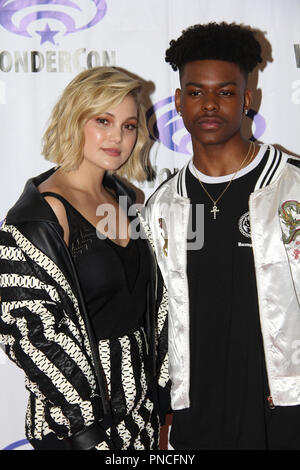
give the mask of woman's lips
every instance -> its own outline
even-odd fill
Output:
[[[119,149],[111,148],[102,148],[102,152],[103,151],[110,156],[120,156],[121,152]]]

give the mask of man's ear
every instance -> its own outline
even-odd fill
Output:
[[[176,89],[175,94],[175,105],[177,112],[180,112],[181,110],[181,91],[178,87],[178,89]]]
[[[252,101],[252,91],[250,89],[246,89],[244,95],[244,109],[250,110],[248,109],[250,108]]]

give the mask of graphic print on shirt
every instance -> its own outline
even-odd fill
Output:
[[[251,229],[250,222],[249,211],[248,211],[242,215],[239,219],[238,223],[238,227],[241,234],[245,237],[251,240]],[[241,247],[252,247],[252,244],[250,243],[238,242],[238,246]]]
[[[249,238],[251,238],[251,231],[250,224],[249,211],[248,211],[241,216],[238,223],[240,232],[246,237]]]

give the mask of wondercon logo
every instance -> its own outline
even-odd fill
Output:
[[[9,32],[29,38],[39,37],[40,44],[47,42],[58,45],[56,41],[58,37],[64,36],[82,31],[92,27],[101,21],[105,15],[107,10],[106,0],[0,0],[0,24]]]
[[[192,155],[192,148],[190,135],[184,126],[182,118],[180,117],[175,108],[174,95],[158,101],[156,104],[147,111],[147,119],[149,132],[152,139],[160,142],[172,151],[188,155]],[[251,119],[255,125],[255,129],[250,139],[254,141],[259,139],[264,134],[266,127],[266,123],[262,115],[251,109],[248,112],[247,117]]]
[[[174,96],[170,96],[160,101],[150,108],[147,112],[148,129],[152,138],[160,142],[171,150],[179,153],[188,154],[192,154],[190,135],[184,126],[183,120],[178,114],[175,108]]]
[[[32,446],[29,444],[28,440],[24,439],[18,441],[16,441],[12,443],[1,450],[33,450]]]

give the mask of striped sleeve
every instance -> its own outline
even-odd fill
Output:
[[[48,423],[50,429],[60,438],[65,438],[83,429],[95,421],[93,401],[96,385],[93,367],[77,305],[69,285],[52,261],[40,252],[13,227],[4,225],[0,233],[0,343],[6,344],[6,351],[12,361],[24,370],[26,377],[26,387],[48,411],[49,418]]]

